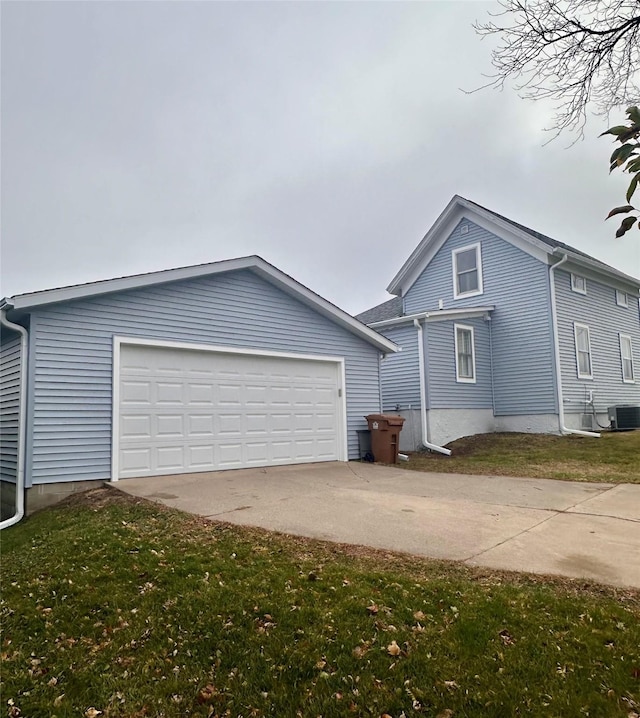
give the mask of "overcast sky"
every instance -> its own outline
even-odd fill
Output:
[[[603,221],[610,207],[624,203],[625,177],[607,174],[611,140],[596,138],[609,125],[601,118],[589,123],[586,140],[566,149],[571,137],[545,145],[551,108],[519,99],[513,90],[462,93],[483,83],[482,73],[490,73],[490,41],[478,38],[470,24],[496,5],[482,2],[217,2],[43,2],[2,3],[2,194],[1,295],[254,254],[259,255],[353,314],[386,299],[386,286],[453,195],[457,193],[585,251],[629,274],[640,275],[640,233],[636,230],[616,241],[614,220]]]

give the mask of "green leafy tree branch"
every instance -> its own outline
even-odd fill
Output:
[[[612,135],[615,142],[619,142],[621,146],[616,148],[610,157],[610,172],[619,169],[631,175],[631,179],[626,195],[627,204],[612,209],[606,219],[619,215],[627,214],[616,232],[616,237],[621,237],[637,223],[638,229],[640,229],[639,209],[631,204],[632,199],[640,181],[640,109],[636,106],[627,108],[628,124],[615,126],[604,132],[599,136]]]

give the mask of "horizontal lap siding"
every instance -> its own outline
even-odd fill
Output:
[[[476,383],[456,382],[455,323],[448,321],[427,323],[426,327],[428,392],[428,404],[430,409],[453,408],[457,409],[472,408],[492,408],[491,363],[489,329],[488,323],[481,319],[459,321],[461,325],[473,327],[474,333],[476,376]]]
[[[496,307],[492,315],[493,377],[496,415],[535,414],[553,413],[557,412],[548,272],[546,265],[504,240],[467,220],[462,220],[405,296],[405,310],[407,314],[437,309],[441,298],[446,309],[492,305]],[[452,251],[477,242],[481,244],[484,294],[469,298],[453,300]],[[469,227],[466,234],[460,233],[463,225]]]
[[[383,411],[393,411],[397,409],[417,409],[421,408],[419,381],[419,362],[417,338],[417,330],[414,325],[387,328],[381,331],[386,337],[402,348],[398,353],[386,355],[381,364],[381,370],[383,405]]]
[[[597,411],[606,411],[607,407],[615,404],[640,403],[640,322],[637,299],[630,297],[627,308],[616,305],[615,288],[587,278],[587,295],[582,295],[571,291],[570,273],[558,269],[555,281],[556,289],[558,327],[564,406],[566,412],[582,413],[585,409],[585,399],[592,390]],[[589,325],[591,345],[593,380],[578,379],[577,371],[573,322]],[[636,384],[623,383],[619,338],[619,333],[631,335]]]
[[[58,305],[33,313],[31,332],[35,333],[32,483],[110,478],[111,459],[112,345],[114,335],[308,354],[344,356],[347,388],[348,438],[350,457],[358,457],[356,429],[367,428],[363,416],[379,409],[378,350],[248,270],[131,291]]]
[[[20,398],[20,384],[21,344],[20,337],[12,333],[2,331],[0,346],[0,479],[5,481],[16,482],[19,429]]]

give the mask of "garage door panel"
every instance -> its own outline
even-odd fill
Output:
[[[121,351],[118,433],[119,476],[124,477],[271,465],[310,461],[339,459],[344,418],[338,391],[341,374],[336,362],[132,345],[122,344]]]
[[[184,416],[181,414],[173,414],[169,415],[165,414],[160,414],[156,416],[155,429],[155,437],[160,438],[184,438]]]
[[[151,456],[151,448],[125,448],[120,450],[120,467],[123,473],[129,473],[136,472],[137,475],[147,475],[152,471]],[[144,473],[137,473],[138,472],[146,472]]]
[[[151,383],[148,381],[123,381],[121,389],[121,401],[123,405],[149,405],[151,402]]]
[[[128,439],[151,439],[151,416],[148,414],[125,414],[120,417],[121,438]]]
[[[190,414],[187,416],[188,428],[188,438],[200,440],[205,437],[212,438],[215,436],[214,421],[214,415],[212,414],[201,415],[197,414]]]
[[[185,403],[184,390],[184,386],[182,382],[171,382],[171,383],[163,381],[155,383],[156,389],[156,404],[161,405],[174,405],[181,406]]]
[[[187,447],[188,454],[188,465],[193,468],[197,468],[201,467],[206,471],[214,462],[214,448],[212,444],[207,444],[203,445],[191,445]]]

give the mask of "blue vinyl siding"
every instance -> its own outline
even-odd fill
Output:
[[[546,265],[518,248],[468,220],[462,220],[405,295],[405,310],[407,314],[438,309],[438,300],[443,299],[445,308],[472,307],[494,305],[496,309],[492,313],[493,377],[496,415],[543,414],[557,412],[548,270]],[[477,242],[481,243],[484,294],[457,300],[453,299],[452,251]],[[466,234],[460,233],[463,225],[469,226]]]
[[[605,411],[611,404],[640,403],[640,322],[637,298],[629,297],[629,307],[621,307],[616,304],[615,288],[587,277],[587,295],[571,291],[570,273],[559,269],[555,280],[557,312],[562,381],[565,413],[581,413],[585,412],[585,399],[592,390],[597,411]],[[578,379],[574,335],[574,322],[589,325],[593,379]],[[636,384],[623,383],[619,338],[619,333],[630,335],[632,339],[633,355]]]
[[[352,459],[358,456],[356,429],[366,428],[365,415],[379,410],[379,353],[377,349],[249,271],[245,270],[60,304],[34,311],[30,325],[35,348],[33,386],[33,437],[31,449],[31,480],[35,483],[109,478],[111,457],[112,343],[114,334],[172,341],[202,343],[277,351],[345,357],[349,455]]]
[[[426,358],[428,382],[428,409],[448,408],[452,409],[467,408],[492,408],[493,404],[491,379],[490,330],[489,323],[480,318],[457,321],[430,322],[426,326]],[[455,329],[455,323],[474,328],[476,383],[456,382]]]
[[[0,480],[16,483],[17,477],[17,455],[19,432],[20,395],[21,379],[20,375],[21,353],[21,341],[18,335],[3,328],[0,344]]]
[[[379,332],[402,348],[400,352],[387,355],[381,364],[381,371],[383,406],[383,411],[394,411],[398,409],[421,409],[419,379],[419,360],[417,339],[418,333],[415,326],[409,324],[384,329]]]

